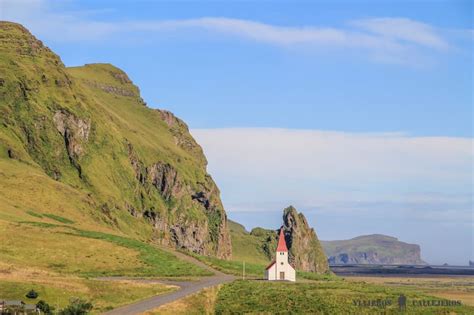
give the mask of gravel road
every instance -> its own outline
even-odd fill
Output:
[[[203,277],[197,281],[175,281],[163,280],[139,279],[120,277],[107,277],[99,278],[97,279],[106,281],[127,280],[131,280],[145,282],[153,282],[179,286],[178,290],[170,293],[156,296],[108,311],[103,314],[112,315],[125,315],[140,314],[166,304],[177,300],[199,291],[205,288],[233,281],[236,277],[225,274],[208,266],[194,258],[178,252],[174,252],[172,253],[182,259],[211,271],[215,275],[207,277]]]

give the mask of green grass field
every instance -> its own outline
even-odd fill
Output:
[[[247,232],[243,226],[233,221],[229,220],[228,222],[232,243],[233,255],[233,259],[237,261],[244,261],[251,264],[260,264],[264,265],[268,264],[270,260],[262,249],[264,242],[263,238],[252,235],[248,232]]]
[[[213,268],[225,273],[237,276],[242,276],[243,266],[243,261],[231,260],[224,260],[213,257],[208,256],[204,256],[193,254],[189,254],[192,256]],[[263,278],[266,265],[262,264],[249,263],[245,263],[245,273],[247,277],[254,278]]]
[[[197,254],[190,254],[197,259],[213,268],[225,273],[234,275],[242,278],[244,265],[243,261],[233,260],[224,260],[213,257],[196,255]],[[249,263],[245,262],[245,277],[251,279],[263,279],[265,270],[267,264]],[[340,279],[332,273],[324,274],[319,274],[311,272],[297,271],[297,279],[316,280],[328,280],[330,279],[335,280]]]
[[[288,314],[292,313],[299,314],[399,314],[398,297],[403,293],[408,299],[406,314],[470,314],[474,313],[474,307],[464,306],[439,307],[435,306],[427,307],[412,306],[412,301],[431,300],[441,300],[441,299],[421,293],[362,282],[351,282],[343,280],[327,280],[299,283],[257,281],[253,280],[237,280],[232,283],[223,285],[218,294],[215,310],[217,314]],[[378,301],[391,301],[391,305],[381,306],[358,306],[355,301],[367,302]]]
[[[14,225],[6,223],[4,227],[6,231],[18,231],[18,233],[4,233],[0,238],[3,242],[4,249],[0,256],[0,261],[14,263],[18,265],[41,267],[58,272],[80,275],[89,277],[118,275],[123,276],[160,277],[193,276],[201,276],[212,275],[209,271],[179,259],[175,256],[152,245],[138,240],[102,232],[81,230],[67,225],[63,225],[31,221],[23,221]],[[25,237],[17,241],[19,231],[28,232]],[[42,242],[42,248],[31,248],[30,244],[34,244]],[[62,239],[62,242],[55,242],[54,239]],[[19,246],[23,246],[15,250]]]
[[[159,284],[147,284],[135,283],[127,281],[114,282],[110,282],[95,280],[90,280],[67,277],[65,278],[58,278],[53,281],[47,278],[37,278],[33,280],[25,280],[19,281],[7,280],[0,280],[0,295],[2,299],[21,300],[28,304],[36,304],[39,300],[43,300],[57,309],[61,309],[68,305],[71,297],[79,297],[91,302],[94,307],[92,313],[96,314],[152,296],[162,294],[173,291],[178,288]],[[35,290],[40,295],[35,299],[29,299],[24,296],[31,289]]]
[[[152,296],[169,292],[173,288],[157,284],[141,284],[130,282],[108,282],[96,280],[93,277],[118,275],[122,276],[192,278],[199,276],[210,275],[209,271],[179,259],[170,253],[138,240],[102,232],[81,230],[67,224],[54,223],[33,221],[9,222],[0,220],[0,242],[2,246],[0,253],[0,297],[6,299],[23,300],[27,303],[35,303],[41,299],[58,308],[64,308],[72,297],[76,297],[90,301],[94,306],[94,314]],[[29,300],[24,296],[32,288],[41,294],[37,300]],[[29,218],[38,218],[36,215]]]

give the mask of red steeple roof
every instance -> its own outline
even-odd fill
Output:
[[[278,238],[277,252],[287,252],[288,250],[286,245],[285,236],[284,238],[283,228],[281,228],[280,231],[279,240]]]

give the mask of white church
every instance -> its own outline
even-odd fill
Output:
[[[266,267],[265,276],[266,280],[271,280],[296,281],[296,274],[295,270],[292,265],[289,264],[288,257],[288,251],[283,231],[281,228],[277,246],[276,253],[276,257],[274,261],[270,265]]]

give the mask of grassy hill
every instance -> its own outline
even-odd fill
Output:
[[[264,250],[264,246],[266,242],[264,237],[259,234],[255,235],[255,230],[252,234],[245,230],[245,227],[238,223],[233,221],[229,220],[229,228],[232,242],[233,256],[233,260],[240,261],[244,261],[247,263],[263,264],[264,265],[269,263],[271,256],[269,257]]]
[[[214,255],[226,259],[232,255],[225,214],[216,185],[206,171],[206,161],[201,148],[190,135],[185,124],[169,112],[151,109],[145,106],[137,88],[123,71],[109,64],[96,64],[66,69],[58,57],[20,25],[2,21],[0,25],[0,94],[3,100],[0,109],[0,155],[6,171],[32,173],[45,177],[37,182],[54,185],[64,184],[63,193],[46,194],[37,187],[28,187],[29,175],[17,179],[17,183],[27,195],[12,199],[9,194],[18,194],[18,189],[2,192],[1,197],[8,200],[11,206],[23,209],[30,198],[42,199],[34,204],[39,208],[49,203],[70,203],[69,194],[76,195],[77,203],[69,207],[75,209],[68,215],[89,217],[78,222],[87,222],[100,229],[99,225],[136,238],[155,239],[160,242],[206,255]],[[60,215],[63,210],[53,209],[47,211]],[[8,181],[11,174],[6,174],[2,178]]]
[[[349,240],[325,241],[321,242],[328,257],[331,263],[345,264],[343,263],[366,264],[427,264],[420,258],[420,245],[404,243],[393,237],[378,234],[355,237]]]
[[[209,275],[208,271],[179,259],[161,246],[167,246],[226,259],[232,255],[225,211],[219,197],[219,190],[206,170],[207,162],[201,148],[191,136],[185,123],[169,112],[148,108],[141,98],[138,89],[123,71],[109,64],[96,64],[66,69],[59,57],[19,24],[0,21],[0,298],[24,299],[25,288],[38,288],[40,295],[54,299],[61,308],[72,294],[91,299],[102,310],[168,290],[163,285],[112,285],[92,278],[104,275],[120,275],[166,277],[191,277]]]

